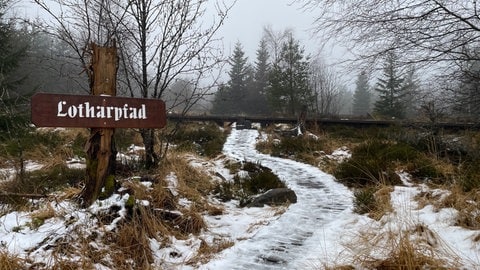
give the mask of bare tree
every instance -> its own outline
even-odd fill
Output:
[[[296,0],[303,3],[305,9],[314,9],[319,11],[315,28],[317,33],[328,39],[350,45],[361,59],[374,61],[394,48],[404,63],[436,63],[448,61],[464,61],[479,60],[472,47],[477,46],[480,36],[480,19],[479,15],[480,7],[477,0],[457,1],[429,0],[410,0],[388,1],[369,0],[361,1],[327,0]]]
[[[315,106],[314,110],[317,114],[324,115],[334,115],[339,113],[341,92],[340,93],[339,81],[337,76],[323,61],[323,60],[318,57],[310,61],[309,83],[315,96]]]
[[[282,31],[276,31],[269,25],[264,27],[263,32],[263,36],[262,38],[266,44],[266,46],[269,50],[270,63],[277,63],[281,56],[281,52],[283,44],[287,42],[289,37],[293,36],[293,30],[288,28]]]
[[[182,113],[186,113],[190,108],[210,93],[210,89],[217,83],[219,67],[224,61],[216,34],[233,4],[227,5],[221,1],[214,2],[205,0],[168,0],[164,1],[148,0],[132,0],[127,9],[127,15],[125,19],[119,21],[122,27],[115,33],[119,40],[121,51],[121,67],[123,83],[130,96],[139,96],[145,98],[161,99],[170,85],[178,79],[189,80],[190,90],[183,100],[184,105]],[[147,168],[156,166],[161,158],[155,150],[156,141],[155,130],[149,129],[140,130],[146,150],[145,162]],[[214,15],[209,21],[207,7],[214,8]],[[172,106],[178,106],[178,101]]]
[[[48,5],[42,0],[33,0],[50,14],[55,21],[56,35],[67,42],[75,51],[84,69],[90,77],[88,66],[90,53],[89,43],[93,42],[106,45],[115,40],[119,50],[120,60],[118,92],[134,97],[161,99],[168,88],[176,79],[188,79],[192,89],[182,102],[185,103],[183,113],[201,100],[216,83],[219,66],[223,64],[223,59],[216,34],[234,3],[226,5],[222,0],[209,1],[205,0],[167,0],[163,1],[149,0],[116,1],[98,0],[52,0],[57,6]],[[140,130],[145,146],[145,160],[147,168],[156,166],[161,158],[155,150],[156,140],[155,130],[143,129]],[[178,106],[178,99],[174,106]]]

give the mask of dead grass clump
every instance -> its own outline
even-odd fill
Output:
[[[162,242],[162,236],[171,234],[168,229],[149,206],[148,207],[136,205],[130,218],[120,223],[117,231],[108,234],[104,241],[108,244],[113,244],[114,248],[110,254],[116,269],[150,269],[150,265],[154,260],[150,246],[150,239],[156,239]]]
[[[56,258],[54,264],[48,269],[57,270],[67,270],[88,269],[95,269],[94,265],[90,262],[85,262],[85,260],[77,261],[69,259],[70,258],[58,257],[60,258]]]
[[[480,192],[476,190],[468,192],[464,192],[460,186],[455,186],[451,187],[443,187],[442,190],[449,190],[444,192],[438,192],[438,190],[422,192],[415,197],[420,209],[428,205],[432,205],[436,211],[446,208],[453,208],[457,210],[455,226],[460,226],[469,229],[477,230],[480,229],[480,216],[477,211],[480,207]]]
[[[210,204],[211,205],[208,205],[206,210],[208,215],[214,216],[218,216],[223,214],[225,209],[223,207]]]
[[[449,269],[445,267],[448,264],[439,258],[435,258],[425,254],[420,250],[416,244],[409,240],[407,236],[401,237],[395,250],[393,250],[389,258],[374,263],[374,269],[380,270],[401,269],[409,270],[432,269]]]
[[[25,269],[26,264],[25,260],[17,256],[10,254],[6,251],[1,249],[0,254],[0,270],[12,270]]]
[[[37,220],[42,220],[42,222],[50,218],[56,217],[54,216],[56,215],[55,210],[50,203],[47,203],[44,207],[32,213],[30,216],[33,219],[31,220],[39,219]]]
[[[178,230],[182,235],[187,236],[191,234],[198,235],[202,230],[202,229],[206,228],[206,224],[202,216],[195,208],[196,207],[191,207],[190,209],[174,220],[174,228]]]
[[[158,178],[163,179],[167,179],[169,174],[175,178],[171,180],[175,182],[166,184],[166,181],[159,182],[160,187],[155,187],[155,189],[160,188],[166,189],[167,193],[171,191],[167,188],[170,186],[175,185],[175,190],[179,193],[179,197],[185,198],[194,203],[196,208],[201,212],[209,210],[209,203],[206,197],[214,188],[211,177],[207,172],[203,171],[203,168],[192,166],[184,156],[174,152],[165,162],[159,172]],[[156,190],[161,194],[165,191]]]
[[[152,191],[150,191],[151,197],[151,202],[153,207],[161,209],[165,209],[170,210],[176,209],[176,199],[174,195],[172,193],[166,186],[160,183],[156,185],[155,185]]]
[[[175,153],[169,156],[162,171],[164,176],[169,173],[173,172],[177,178],[179,184],[179,188],[185,187],[189,188],[194,189],[202,195],[208,195],[214,186],[211,182],[211,177],[204,171],[200,168],[197,168],[188,163],[188,161],[185,156]]]
[[[152,253],[150,247],[148,236],[144,226],[135,222],[130,222],[128,223],[124,223],[115,234],[115,245],[117,246],[118,250],[112,254],[112,258],[117,269],[150,269],[150,266],[153,261]]]
[[[38,195],[44,195],[61,190],[67,187],[75,187],[85,178],[85,171],[82,169],[73,169],[69,168],[63,164],[59,164],[59,165],[30,172],[27,172],[22,175],[18,175],[15,179],[1,183],[0,187],[4,192],[9,193],[31,194]],[[8,201],[3,203],[9,203]]]
[[[393,191],[393,187],[391,186],[382,186],[378,188],[378,189],[374,194],[375,204],[374,208],[369,212],[368,216],[373,219],[379,221],[386,213],[390,213],[394,210],[391,204],[391,192]]]
[[[422,224],[413,225],[409,230],[390,230],[384,231],[377,228],[361,232],[356,239],[346,246],[356,255],[353,259],[352,264],[367,269],[377,269],[381,270],[400,269],[410,270],[433,269],[459,269],[459,256],[451,249],[432,231],[426,226]]]
[[[227,240],[217,238],[213,240],[213,243],[209,244],[205,241],[202,239],[198,250],[196,256],[191,259],[186,263],[189,265],[197,265],[198,263],[202,263],[202,264],[206,263],[211,260],[214,256],[224,250],[233,246],[234,242],[230,240]]]
[[[77,197],[81,194],[82,191],[83,190],[77,187],[68,187],[64,189],[58,194],[57,199],[61,201],[65,200],[69,200],[73,199]]]

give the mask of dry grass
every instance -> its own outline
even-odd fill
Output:
[[[40,209],[36,211],[29,215],[33,219],[43,220],[42,221],[55,217],[56,215],[55,209],[52,207],[50,203],[46,203],[46,205]]]
[[[73,199],[77,197],[81,194],[82,190],[82,189],[75,187],[67,187],[60,192],[57,197],[57,200],[63,201],[65,200],[69,200]]]
[[[455,185],[453,186],[443,186],[442,189],[446,192],[431,191],[423,192],[416,196],[416,200],[419,204],[420,209],[428,205],[433,205],[435,210],[439,210],[445,208],[455,208],[458,212],[456,218],[455,226],[460,226],[469,229],[476,230],[480,230],[480,215],[477,214],[480,208],[480,190],[475,190],[468,192],[464,192],[461,187]]]
[[[116,269],[150,269],[150,265],[153,261],[153,256],[150,248],[147,229],[143,224],[139,224],[135,222],[124,223],[115,234],[114,238],[115,240],[115,246],[119,249],[112,253],[112,257]]]
[[[86,228],[87,224],[83,224],[75,227],[75,228],[70,234],[58,239],[49,247],[52,251],[49,264],[51,266],[47,269],[56,269],[60,270],[67,269],[95,269],[94,265],[97,264],[109,266],[113,263],[109,255],[116,251],[115,246],[109,244],[108,246],[102,246],[100,242],[96,242],[99,235],[97,231],[90,228]]]
[[[412,231],[392,232],[370,232],[363,235],[354,243],[350,243],[350,249],[357,251],[353,264],[368,269],[388,270],[393,269],[415,270],[426,269],[458,269],[459,265],[457,265],[458,259],[457,255],[452,253],[448,254],[438,254],[437,249],[440,244],[435,234],[423,225],[417,225]]]
[[[174,153],[169,156],[159,172],[159,178],[164,179],[168,174],[173,173],[177,179],[178,185],[177,189],[181,196],[186,198],[195,203],[196,207],[199,211],[205,211],[209,209],[209,204],[205,197],[207,195],[213,190],[214,186],[211,180],[211,176],[199,168],[196,168],[189,164],[185,156],[178,153]]]
[[[480,230],[480,216],[478,212],[480,208],[480,190],[476,190],[465,193],[459,188],[451,189],[451,193],[446,198],[435,205],[437,209],[451,207],[456,209],[458,212],[455,225],[470,229],[476,230]]]
[[[1,250],[0,251],[0,270],[13,270],[26,269],[26,261],[23,259],[17,256],[9,254],[7,251]]]
[[[187,264],[192,265],[197,265],[198,263],[202,263],[202,264],[206,263],[211,260],[214,256],[224,250],[233,246],[234,242],[230,240],[221,239],[216,237],[213,241],[213,243],[209,244],[207,242],[202,239],[198,250],[196,256],[191,259],[187,262]]]
[[[183,238],[187,238],[190,234],[198,235],[202,230],[202,229],[206,228],[206,224],[202,216],[196,208],[193,206],[186,210],[182,210],[182,215],[178,218],[173,221],[173,229],[177,230],[180,234],[179,237]]]
[[[391,192],[395,189],[391,186],[383,185],[379,187],[378,187],[376,192],[374,194],[375,202],[375,206],[372,210],[368,215],[371,218],[378,221],[379,220],[387,213],[391,213],[393,210],[393,208],[391,204]]]
[[[394,269],[403,269],[408,270],[413,269],[418,270],[427,268],[432,269],[446,269],[443,267],[447,264],[438,258],[433,258],[425,254],[419,249],[417,245],[411,242],[406,236],[400,238],[395,249],[392,252],[390,257],[384,260],[373,262],[372,265],[375,269],[381,270]]]

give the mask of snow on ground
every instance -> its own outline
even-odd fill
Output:
[[[454,226],[456,209],[443,209],[436,211],[430,204],[420,208],[414,197],[422,191],[428,191],[428,186],[410,184],[407,174],[399,174],[406,185],[395,187],[390,197],[394,211],[385,215],[378,221],[352,213],[352,192],[334,181],[333,177],[315,167],[289,160],[271,157],[257,152],[253,146],[262,136],[255,130],[233,130],[224,147],[225,156],[242,161],[253,161],[269,167],[297,193],[298,202],[287,207],[237,208],[238,202],[232,201],[224,204],[224,214],[219,216],[204,216],[209,228],[198,236],[185,240],[172,239],[167,247],[152,239],[150,245],[155,253],[155,269],[311,269],[323,269],[328,266],[355,265],[367,259],[385,259],[400,236],[407,236],[416,243],[418,248],[435,255],[457,269],[480,269],[480,232]],[[95,222],[91,219],[97,212],[107,210],[112,204],[123,205],[128,198],[127,194],[114,196],[87,209],[78,209],[74,204],[66,202],[51,202],[46,205],[54,210],[54,216],[36,224],[30,212],[11,212],[0,217],[0,249],[47,265],[52,262],[51,245],[67,240],[75,241],[72,235],[82,230],[87,231]],[[193,257],[201,245],[201,240],[210,243],[221,241],[232,242],[233,246],[215,255],[211,261],[194,265],[185,265],[186,261]],[[213,175],[220,175],[228,179],[229,174],[223,163],[223,157],[210,161],[200,160],[191,155],[190,163],[202,168]],[[349,155],[348,149],[343,148],[331,154],[332,158],[341,160]],[[175,175],[168,175],[169,189],[175,192],[176,184]],[[115,221],[107,227],[100,232],[114,231]],[[96,269],[109,269],[98,264]],[[448,191],[435,190],[436,193],[442,194]]]

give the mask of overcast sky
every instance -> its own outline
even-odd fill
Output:
[[[292,4],[293,0],[237,0],[236,5],[232,8],[226,21],[221,30],[221,34],[224,38],[224,43],[227,54],[233,51],[234,46],[237,41],[241,43],[250,60],[255,60],[255,52],[257,48],[263,32],[263,28],[268,25],[275,31],[282,31],[288,28],[293,29],[295,37],[300,40],[304,46],[308,43],[313,45],[310,39],[311,34],[309,30],[312,26],[313,19],[313,14],[300,10],[301,6],[297,3]],[[308,51],[312,51],[309,47]]]
[[[320,10],[304,11],[299,3],[293,3],[295,0],[237,0],[237,2],[230,12],[220,32],[223,37],[226,56],[231,54],[237,41],[241,43],[250,63],[254,63],[259,42],[262,36],[264,26],[270,25],[275,32],[282,31],[288,28],[293,29],[295,38],[300,41],[305,50],[306,54],[313,56],[319,55],[324,61],[335,69],[343,79],[345,84],[350,84],[352,79],[351,76],[341,69],[338,62],[345,59],[345,49],[337,45],[329,45],[322,48],[321,38],[317,35],[313,35],[313,23]]]

